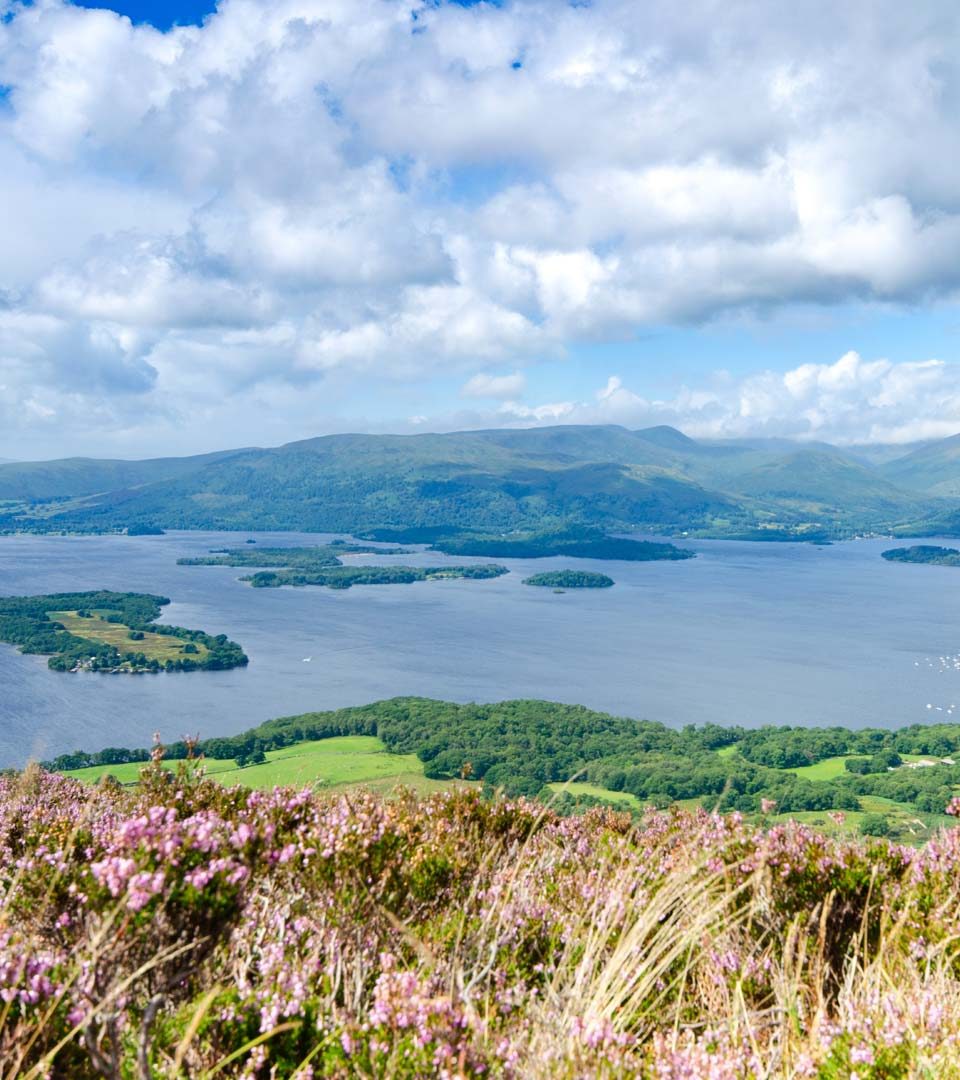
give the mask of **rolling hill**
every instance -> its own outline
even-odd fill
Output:
[[[948,497],[960,497],[960,434],[923,446],[904,456],[885,463],[880,468],[881,474],[891,482],[905,489]]]
[[[0,462],[0,500],[23,500],[36,501],[68,498],[136,487],[180,476],[203,468],[207,465],[224,460],[241,451],[223,451],[204,455],[176,458],[164,458],[128,461],[85,458],[71,458],[45,462]]]
[[[286,529],[353,532],[386,527],[495,532],[554,528],[572,524],[709,536],[830,537],[869,531],[892,531],[960,518],[960,438],[910,449],[900,460],[881,453],[876,465],[865,455],[822,444],[799,444],[783,440],[697,441],[665,425],[636,431],[613,425],[565,426],[529,429],[503,429],[406,436],[354,434],[317,437],[274,448],[249,448],[191,457],[128,461],[81,459],[0,465],[0,528],[38,530],[112,530],[143,523],[167,528]]]

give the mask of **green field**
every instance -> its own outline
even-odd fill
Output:
[[[121,623],[108,622],[105,616],[116,613],[98,609],[90,611],[90,617],[82,617],[75,611],[49,611],[48,616],[51,620],[61,623],[68,632],[77,637],[113,646],[121,652],[143,653],[149,659],[155,659],[162,663],[168,661],[188,658],[200,663],[208,652],[207,647],[199,642],[194,642],[195,653],[184,653],[185,646],[190,643],[174,636],[142,631],[142,641],[130,638],[131,628]]]
[[[845,764],[848,757],[852,760],[856,760],[858,755],[845,755],[825,758],[820,761],[808,766],[797,767],[783,770],[812,781],[825,781],[834,779],[846,772]]]
[[[862,760],[864,755],[846,755],[826,758],[812,765],[783,770],[812,781],[828,781],[842,775],[846,772],[845,764],[847,760]],[[929,755],[905,754],[900,755],[904,762],[930,761],[937,761]]]
[[[566,792],[575,797],[581,795],[589,796],[612,803],[620,804],[626,809],[642,809],[644,804],[635,796],[629,793],[609,790],[587,782],[555,782],[548,785],[552,791],[557,793]]]
[[[232,760],[208,759],[205,763],[206,774],[226,785],[240,784],[253,788],[269,789],[277,785],[299,787],[314,783],[333,788],[358,784],[382,791],[403,784],[424,792],[451,787],[451,782],[424,778],[422,762],[414,754],[400,755],[387,753],[379,739],[372,736],[341,736],[302,743],[275,751],[267,751],[267,763],[237,768]],[[130,763],[72,770],[64,774],[88,783],[97,783],[107,773],[125,785],[136,783],[143,763]],[[168,768],[175,769],[177,762],[165,762]]]

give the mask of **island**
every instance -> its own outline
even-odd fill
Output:
[[[496,578],[509,572],[506,567],[494,564],[436,567],[382,566],[335,567],[312,572],[294,569],[261,571],[239,579],[257,588],[291,586],[324,586],[334,589],[346,589],[355,585],[410,584],[415,582],[450,579],[464,579],[475,580]]]
[[[165,530],[157,526],[143,523],[136,523],[129,526],[126,531],[127,536],[133,537],[142,536],[158,536],[165,535]]]
[[[628,538],[611,536],[598,529],[573,527],[552,532],[522,533],[500,537],[485,535],[454,536],[436,540],[431,549],[451,555],[476,556],[498,558],[536,558],[556,556],[626,561],[686,560],[696,556],[696,552],[665,542],[640,541]]]
[[[614,580],[605,574],[567,569],[563,570],[539,573],[525,579],[522,584],[532,586],[547,587],[559,590],[583,588],[609,588],[615,584]]]
[[[201,670],[224,670],[246,665],[249,661],[240,646],[223,635],[211,635],[201,631],[156,624],[156,619],[170,599],[150,594],[94,591],[86,592],[0,598],[0,641],[19,647],[21,652],[49,656],[48,665],[53,670],[68,672],[88,671],[115,673],[175,672]]]
[[[240,567],[298,569],[310,572],[342,566],[341,556],[362,554],[393,555],[411,554],[411,549],[400,547],[379,547],[335,541],[328,544],[300,547],[259,547],[254,551],[237,548],[212,548],[207,556],[181,558],[177,560],[178,565],[191,566],[223,566]]]
[[[907,563],[939,565],[944,566],[960,566],[960,550],[932,545],[916,545],[911,547],[890,549],[881,553],[884,560]]]
[[[456,578],[474,580],[495,578],[508,573],[507,567],[494,564],[417,567],[409,566],[344,565],[340,556],[351,554],[397,555],[410,553],[407,548],[376,548],[335,541],[330,544],[311,547],[262,548],[254,552],[237,549],[218,550],[205,557],[180,558],[178,565],[251,567],[260,568],[254,573],[239,579],[257,588],[275,588],[283,586],[323,586],[335,589],[346,589],[356,585],[400,584]]]

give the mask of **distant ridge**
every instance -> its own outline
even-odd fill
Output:
[[[618,425],[561,425],[546,427],[400,435],[337,434],[301,440],[273,448],[245,448],[189,457],[128,461],[81,458],[0,465],[0,529],[113,530],[136,524],[167,528],[274,529],[350,532],[380,528],[417,528],[497,533],[550,529],[575,524],[679,534],[764,539],[823,539],[872,532],[922,533],[960,526],[960,436],[918,447],[874,449],[874,460],[861,448],[849,450],[824,443],[799,443],[781,439],[697,440],[666,424],[634,431]]]

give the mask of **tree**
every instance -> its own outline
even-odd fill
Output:
[[[860,831],[864,836],[879,837],[883,837],[888,835],[890,831],[890,825],[887,819],[881,815],[877,814],[868,814],[864,818],[860,826]]]

